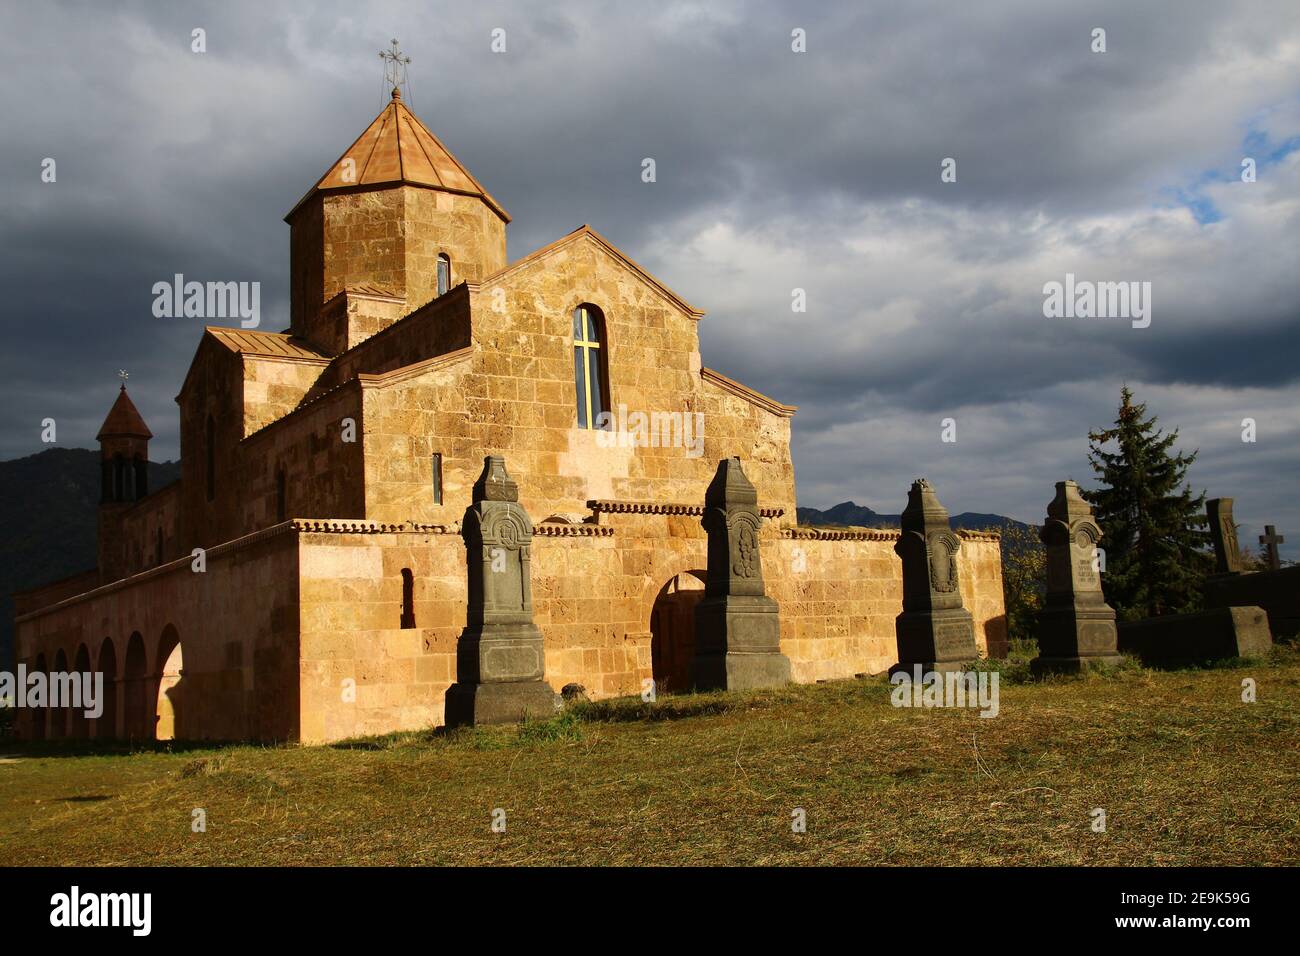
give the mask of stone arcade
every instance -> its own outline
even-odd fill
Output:
[[[762,650],[761,680],[818,681],[884,671],[898,660],[893,622],[903,601],[903,567],[892,551],[900,532],[797,528],[789,430],[794,410],[702,364],[697,329],[702,314],[587,225],[513,262],[506,255],[507,212],[394,93],[377,118],[290,210],[290,322],[285,332],[206,327],[178,392],[182,479],[150,494],[143,481],[151,433],[123,388],[100,434],[105,472],[96,569],[16,596],[16,650],[28,668],[103,671],[106,712],[96,721],[56,711],[19,712],[21,735],[326,741],[534,710],[553,689],[580,683],[593,698],[639,693],[648,678],[670,691],[690,686],[697,604],[703,621],[723,620],[729,687],[751,670],[740,651]],[[1006,641],[998,535],[946,531],[945,600],[966,609],[952,661]],[[705,496],[721,460],[741,459],[755,498],[739,502],[730,477],[719,509],[746,513],[743,549],[763,571],[757,595],[710,585]],[[704,424],[686,442],[612,442],[598,426],[620,408]],[[502,547],[507,577],[493,583],[492,547]],[[736,613],[749,604],[757,626]]]

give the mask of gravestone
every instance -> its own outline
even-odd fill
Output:
[[[503,457],[489,456],[473,491],[473,505],[467,510],[462,529],[467,551],[468,587],[467,623],[457,645],[457,681],[446,694],[446,721],[449,726],[518,722],[526,717],[548,717],[556,711],[558,698],[544,679],[544,650],[542,634],[534,623],[530,578],[530,544],[534,530],[526,511],[518,503],[518,486],[507,473]]]
[[[1034,674],[1053,672],[1076,672],[1092,666],[1119,664],[1122,660],[1117,648],[1116,614],[1104,599],[1096,550],[1101,537],[1101,530],[1094,520],[1090,506],[1080,495],[1077,483],[1068,480],[1056,483],[1056,495],[1047,508],[1047,518],[1039,534],[1047,553],[1047,589],[1038,629],[1039,656],[1030,663]]]
[[[962,542],[950,528],[949,517],[928,481],[920,477],[911,486],[906,507],[901,516],[901,535],[894,549],[902,561],[903,591],[903,612],[895,619],[899,661],[891,669],[891,673],[901,670],[911,673],[918,664],[923,672],[960,670],[963,664],[979,658],[972,616],[964,607],[959,585],[957,557]]]
[[[1265,534],[1259,536],[1259,543],[1265,545],[1269,569],[1275,571],[1281,569],[1281,563],[1278,545],[1285,542],[1285,538],[1277,534],[1274,525],[1265,525]]]
[[[1193,613],[1163,616],[1119,624],[1119,647],[1121,651],[1138,655],[1145,665],[1178,666],[1210,663],[1224,659],[1264,657],[1272,647],[1268,616],[1259,606],[1231,606]]]
[[[1300,636],[1300,566],[1291,566],[1280,569],[1234,575],[1213,576],[1206,582],[1206,605],[1213,608],[1249,606],[1261,606],[1267,614],[1272,635],[1276,640],[1293,640]]]
[[[1206,501],[1206,507],[1209,527],[1216,558],[1215,574],[1235,574],[1241,572],[1241,555],[1233,515],[1233,498],[1217,498]]]
[[[706,492],[702,523],[708,536],[705,594],[695,607],[696,652],[691,667],[691,681],[697,689],[748,689],[780,686],[791,682],[790,660],[780,652],[779,604],[765,594],[760,551],[760,519],[755,488],[744,473],[739,458],[724,458]]]

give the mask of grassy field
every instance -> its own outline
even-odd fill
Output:
[[[319,747],[200,747],[99,753],[8,744],[0,752],[0,864],[977,864],[1300,864],[1300,655],[1279,649],[1272,661],[1211,670],[1156,672],[1129,667],[1107,675],[1033,683],[1002,682],[1000,716],[982,720],[975,711],[894,709],[884,678],[795,687],[779,692],[677,696],[647,706],[633,700],[582,705],[550,721],[520,727],[406,734]],[[1241,684],[1249,676],[1258,684],[1258,702],[1242,703]],[[807,832],[792,833],[792,811],[806,810]],[[206,810],[207,832],[190,831],[195,808]],[[1106,831],[1092,832],[1092,809],[1105,809]],[[493,809],[505,810],[505,833],[492,832]]]

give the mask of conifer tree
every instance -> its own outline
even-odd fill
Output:
[[[1089,462],[1101,481],[1101,487],[1085,494],[1104,533],[1101,543],[1106,560],[1103,582],[1106,598],[1122,619],[1188,612],[1200,608],[1203,582],[1213,567],[1203,510],[1205,494],[1194,497],[1184,475],[1198,452],[1185,455],[1171,450],[1178,434],[1177,429],[1164,436],[1156,427],[1157,416],[1146,417],[1146,404],[1134,404],[1131,389],[1122,388],[1120,409],[1113,427],[1091,432]]]

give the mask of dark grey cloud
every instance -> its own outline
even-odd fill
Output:
[[[1003,1],[976,4],[584,3],[291,3],[9,5],[1,30],[0,220],[4,386],[0,457],[38,452],[40,419],[56,417],[62,443],[89,446],[125,366],[161,456],[177,454],[175,396],[199,335],[198,321],[151,316],[152,283],[172,276],[261,281],[264,328],[287,324],[288,230],[280,218],[384,105],[377,51],[396,35],[412,56],[410,105],[511,212],[510,253],[517,257],[588,221],[708,314],[700,326],[705,362],[800,407],[794,438],[802,501],[816,506],[851,497],[890,511],[919,471],[954,489],[950,505],[1035,518],[1063,472],[1086,477],[1084,434],[1107,420],[1125,380],[1203,450],[1193,479],[1216,494],[1236,494],[1241,518],[1300,528],[1293,490],[1300,425],[1300,160],[1279,147],[1300,134],[1300,8],[1291,2],[1108,2],[1085,5]],[[1156,293],[1152,328],[1043,319],[1041,286],[1069,271],[1093,280],[1151,280]],[[1248,139],[1282,155],[1250,186],[1232,180]],[[1229,424],[1256,411],[1261,441],[1244,447]],[[939,417],[958,417],[959,443],[936,448]],[[1196,221],[1179,197],[1217,209],[1218,221]],[[957,158],[958,184],[939,183],[939,161]],[[38,181],[43,157],[58,159],[58,184]],[[807,289],[809,312],[790,313],[790,289]],[[1107,29],[1108,53],[1089,52],[1090,30]],[[808,53],[790,53],[791,28],[807,30]],[[492,28],[507,30],[507,54],[489,52]],[[190,53],[192,28],[207,30],[208,53]],[[656,158],[658,183],[639,181],[643,157]]]

